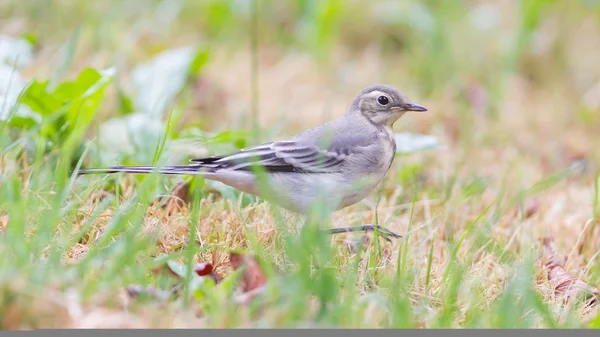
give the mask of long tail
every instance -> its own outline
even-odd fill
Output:
[[[139,174],[148,174],[156,172],[161,174],[180,175],[191,175],[207,173],[211,171],[211,168],[196,164],[191,165],[171,166],[166,166],[159,168],[152,166],[117,166],[105,168],[93,168],[80,170],[77,175],[94,174],[111,174],[121,172]]]

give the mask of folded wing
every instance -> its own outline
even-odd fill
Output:
[[[339,146],[322,149],[314,145],[308,145],[293,141],[280,141],[278,142],[268,143],[244,149],[228,156],[193,159],[191,161],[211,170],[233,170],[250,171],[255,167],[259,167],[270,172],[322,173],[331,173],[340,172],[349,156],[352,155],[351,145]]]

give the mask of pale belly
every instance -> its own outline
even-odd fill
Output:
[[[281,174],[273,176],[272,180],[273,196],[261,195],[262,197],[287,209],[296,212],[305,214],[312,207],[324,208],[330,211],[335,211],[354,204],[365,198],[370,194],[380,181],[382,177],[376,176],[365,178],[360,181],[353,180],[349,181],[339,174],[334,174],[294,175],[293,179],[290,175]]]

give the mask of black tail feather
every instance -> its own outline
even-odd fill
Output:
[[[140,174],[148,174],[156,172],[162,174],[178,175],[193,174],[199,174],[209,172],[211,168],[205,168],[200,165],[182,165],[178,166],[167,166],[159,168],[152,166],[117,166],[105,168],[93,168],[80,170],[77,175],[98,174],[112,174],[121,172],[125,173]]]

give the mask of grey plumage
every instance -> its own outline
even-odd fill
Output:
[[[288,139],[259,145],[243,149],[233,154],[194,159],[190,165],[162,167],[156,171],[165,174],[200,174],[209,179],[216,180],[250,194],[255,194],[290,210],[305,213],[317,200],[325,200],[333,211],[353,204],[365,198],[377,185],[389,169],[394,158],[396,145],[391,125],[407,111],[427,111],[424,107],[410,102],[399,90],[387,85],[373,85],[362,90],[350,105],[346,114],[342,117],[317,127],[309,129]],[[118,166],[109,168],[81,170],[79,174],[124,172],[133,173],[151,173],[156,169],[151,166]],[[260,167],[265,171],[272,194],[267,195],[258,188],[254,167]]]

